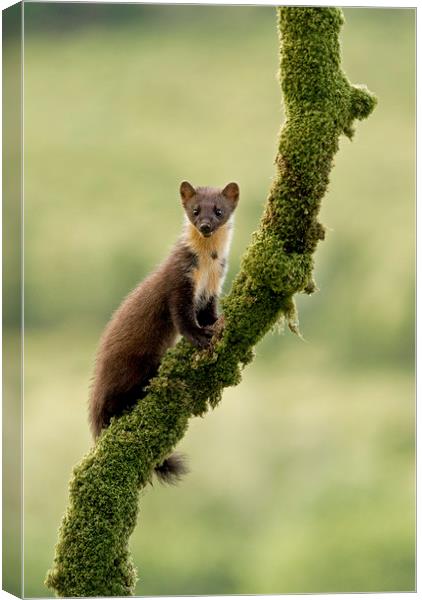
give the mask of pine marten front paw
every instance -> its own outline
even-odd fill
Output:
[[[223,314],[221,314],[215,322],[212,327],[214,332],[214,335],[219,338],[221,336],[225,326],[225,319]]]
[[[213,327],[199,327],[196,331],[191,333],[188,338],[191,343],[198,349],[204,349],[210,347],[211,340],[214,334],[214,330]]]

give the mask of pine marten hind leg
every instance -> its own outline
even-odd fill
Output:
[[[109,388],[104,394],[103,398],[99,401],[91,416],[92,427],[95,438],[99,435],[103,429],[109,426],[112,417],[118,417],[131,408],[147,394],[146,388],[151,380],[157,373],[160,361],[156,358],[143,356],[142,360],[137,359],[135,364],[128,363],[127,367],[121,374],[119,384]]]

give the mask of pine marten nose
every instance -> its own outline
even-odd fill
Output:
[[[205,235],[209,234],[211,232],[211,228],[210,224],[206,223],[202,223],[199,228],[201,233]]]

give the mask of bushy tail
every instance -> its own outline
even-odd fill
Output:
[[[166,484],[175,485],[183,476],[189,472],[186,462],[186,457],[179,453],[174,453],[166,458],[161,465],[155,467],[155,472],[159,481]]]

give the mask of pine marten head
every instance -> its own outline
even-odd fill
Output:
[[[183,181],[180,187],[180,192],[182,203],[188,219],[193,224],[203,237],[209,237],[228,221],[236,207],[239,199],[239,188],[237,184],[232,182],[228,184],[222,189],[206,187],[200,187],[194,188],[189,182]]]

